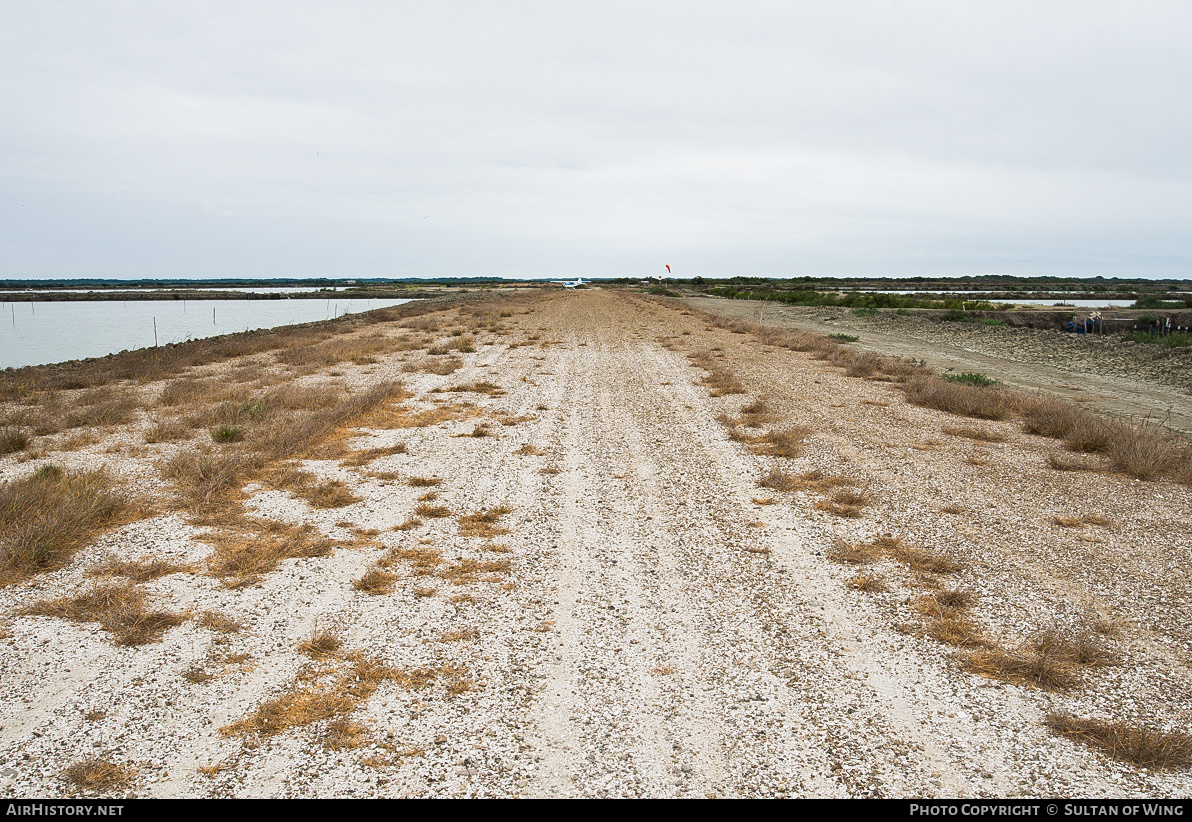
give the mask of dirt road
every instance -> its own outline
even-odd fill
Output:
[[[198,614],[214,608],[246,626],[240,633],[219,634],[191,619],[152,644],[120,648],[96,624],[14,614],[31,599],[77,593],[101,557],[150,554],[200,564],[210,550],[201,530],[168,513],[124,527],[79,554],[68,568],[1,590],[0,789],[8,796],[68,793],[65,765],[99,756],[133,770],[125,789],[139,796],[1188,796],[1189,771],[1146,770],[1049,732],[1044,719],[1055,710],[1159,731],[1182,728],[1192,708],[1192,582],[1187,571],[1189,488],[1049,469],[1044,458],[1060,446],[1003,422],[982,425],[987,441],[944,431],[971,422],[908,405],[892,385],[849,378],[820,362],[717,327],[677,303],[594,289],[552,295],[511,307],[498,331],[477,331],[477,350],[450,376],[416,370],[423,352],[395,352],[300,379],[336,379],[357,387],[400,376],[412,394],[402,414],[456,408],[431,425],[377,424],[356,433],[353,449],[407,446],[360,468],[345,460],[307,460],[305,469],[344,484],[363,499],[333,510],[314,507],[283,490],[250,487],[254,516],[312,524],[333,539],[367,538],[328,556],[287,560],[258,584],[229,588],[204,573],[177,573],[145,585],[158,602]],[[392,677],[341,714],[357,726],[355,745],[336,743],[326,715],[265,734],[227,730],[269,700],[310,690],[360,655],[403,670],[445,671],[427,683]],[[1026,654],[1032,638],[1050,629],[1095,645],[1101,664],[1064,666],[1074,679],[1061,689],[970,672],[964,654],[995,647]],[[58,458],[69,467],[102,464],[131,477],[149,475],[175,444],[111,452],[125,432]],[[935,638],[941,592],[956,592],[952,616],[979,634],[982,642],[958,646]],[[688,354],[699,354],[738,379],[746,393],[713,397]],[[805,433],[799,453],[767,457],[747,437],[799,428]],[[771,416],[736,441],[721,420],[764,398]],[[352,584],[386,555],[397,578],[386,594],[357,590]],[[317,629],[336,632],[344,650],[317,663],[298,649]],[[501,529],[475,537],[458,517],[496,509]],[[831,510],[832,484],[814,486],[816,476],[861,494],[855,511]],[[799,491],[759,487],[773,470],[810,478]],[[841,560],[840,545],[871,545],[865,565]],[[410,525],[421,498],[450,510]],[[442,569],[498,560],[510,564],[452,576]],[[465,319],[449,308],[436,314],[439,335]],[[11,480],[35,467],[8,457],[0,475]],[[442,479],[429,495],[413,478]],[[434,565],[410,558],[434,551]]]

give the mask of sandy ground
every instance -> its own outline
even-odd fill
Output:
[[[327,557],[287,560],[257,584],[230,589],[202,571],[172,574],[142,585],[158,607],[223,613],[245,629],[221,635],[192,618],[145,646],[121,647],[94,624],[15,614],[32,600],[76,593],[90,585],[86,570],[106,556],[157,556],[201,566],[211,547],[182,513],[164,513],[111,531],[61,570],[0,590],[0,788],[5,796],[68,794],[67,765],[98,758],[126,768],[128,795],[169,797],[510,796],[739,796],[848,797],[1189,796],[1190,773],[1141,769],[1049,732],[1042,721],[1052,710],[1167,731],[1185,728],[1192,713],[1192,608],[1188,525],[1192,488],[1049,469],[1044,458],[1062,448],[1009,422],[982,424],[1005,441],[980,442],[942,430],[972,422],[908,405],[894,385],[848,378],[820,361],[714,327],[677,303],[595,289],[551,295],[505,321],[510,334],[480,334],[462,369],[449,376],[401,371],[419,352],[382,354],[376,363],[334,369],[351,386],[404,378],[413,409],[434,408],[435,390],[485,379],[504,388],[503,395],[469,394],[479,415],[420,428],[372,428],[356,432],[355,449],[408,445],[359,469],[333,459],[305,463],[319,477],[342,480],[364,499],[341,509],[317,509],[285,491],[250,488],[256,515],[307,524],[346,544]],[[969,593],[972,620],[992,643],[1011,649],[1050,628],[1093,636],[1114,663],[1081,668],[1071,690],[1054,692],[968,673],[958,649],[928,637],[915,601],[942,589]],[[402,669],[452,670],[421,687],[386,681],[346,715],[359,729],[357,747],[330,744],[326,718],[268,734],[222,732],[272,698],[312,687],[312,666],[342,672],[343,658],[313,662],[297,646],[323,629],[340,635],[344,649]],[[134,430],[121,430],[86,448],[46,457],[73,469],[104,464],[145,493],[169,491],[154,466],[177,445],[144,446]],[[858,569],[832,560],[836,541],[863,542],[883,534],[952,559],[961,569],[947,576],[916,573],[887,556],[866,567],[887,590],[852,590]],[[509,569],[459,580],[423,575],[402,559],[392,593],[370,595],[352,586],[388,549],[440,551],[444,561],[509,559]],[[800,457],[757,456],[716,420],[759,397],[775,411],[769,427],[809,429]],[[848,478],[872,500],[855,519],[816,509],[824,494],[760,489],[757,481],[773,468]],[[438,501],[454,514],[400,531],[426,489],[406,485],[408,477],[442,477]],[[705,352],[740,379],[748,393],[711,398],[690,352]],[[506,533],[489,539],[464,535],[456,516],[501,506]],[[19,479],[39,464],[5,457],[0,478]],[[1101,525],[1059,526],[1056,517],[1096,516]],[[493,436],[463,436],[486,419]],[[210,679],[186,678],[198,665]]]

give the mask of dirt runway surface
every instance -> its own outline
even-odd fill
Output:
[[[109,533],[62,569],[0,591],[0,792],[7,796],[68,794],[67,765],[98,758],[126,769],[122,792],[137,796],[415,796],[902,797],[1189,796],[1188,769],[1141,768],[1047,729],[1046,718],[1057,712],[1160,732],[1184,729],[1192,710],[1192,581],[1188,574],[1190,489],[1180,485],[1049,469],[1045,458],[1062,447],[1009,422],[980,424],[985,440],[954,431],[974,422],[908,405],[892,384],[850,378],[822,362],[719,327],[677,302],[595,289],[553,293],[510,306],[500,332],[476,331],[477,349],[453,375],[402,369],[424,354],[399,351],[301,380],[337,379],[358,388],[400,377],[411,394],[402,413],[457,409],[432,425],[369,425],[354,432],[353,450],[407,446],[361,467],[346,459],[306,460],[304,469],[351,489],[361,500],[332,510],[314,507],[286,491],[249,486],[253,516],[314,527],[344,544],[328,556],[286,560],[256,584],[230,588],[198,570],[145,583],[156,604],[197,615],[214,609],[245,627],[223,635],[190,618],[154,643],[121,648],[98,625],[17,613],[27,603],[86,589],[89,569],[106,556],[157,556],[201,566],[212,547],[182,513],[166,512]],[[288,695],[313,693],[363,659],[426,677],[392,675],[338,712],[255,732],[234,724]],[[1045,631],[1086,641],[1097,659],[1067,665],[1063,688],[979,673],[970,655],[996,648],[1026,658]],[[53,459],[72,468],[105,465],[148,493],[168,490],[153,468],[179,445],[145,446],[133,428]],[[768,455],[747,437],[798,429],[803,445],[786,456]],[[712,396],[692,355],[739,379],[744,393]],[[352,586],[385,555],[396,580],[378,595]],[[318,661],[298,647],[318,631],[335,632],[343,648]],[[436,478],[431,501],[449,511],[409,525],[426,490],[412,478]],[[770,410],[753,430],[723,424],[758,399]],[[946,616],[980,639],[952,645],[933,634]],[[459,518],[496,510],[498,527],[478,536]],[[792,491],[759,486],[772,471],[808,480]],[[857,492],[856,511],[832,510],[833,487]],[[5,457],[0,477],[16,480],[37,466]],[[440,336],[464,319],[450,306],[434,314]],[[886,546],[861,560],[842,558],[841,545]]]

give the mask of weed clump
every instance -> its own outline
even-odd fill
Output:
[[[34,574],[58,568],[65,564],[73,552],[94,539],[99,533],[125,521],[136,509],[126,495],[113,488],[113,483],[103,471],[72,473],[52,465],[44,465],[27,479],[0,483],[0,584],[6,584]]]
[[[1182,732],[1163,732],[1122,722],[1109,722],[1093,719],[1082,719],[1063,712],[1053,712],[1047,716],[1045,724],[1053,734],[1071,739],[1100,750],[1112,757],[1144,768],[1162,770],[1192,767],[1192,736]]]
[[[117,585],[97,586],[78,596],[38,602],[19,611],[23,615],[58,617],[77,622],[98,622],[102,629],[114,634],[117,645],[136,646],[159,640],[165,631],[182,623],[188,614],[146,610],[145,606],[146,596],[144,592],[125,582]]]
[[[96,758],[92,758],[72,764],[63,772],[63,776],[76,792],[89,792],[110,794],[127,787],[136,773],[134,769],[116,764],[110,761]]]

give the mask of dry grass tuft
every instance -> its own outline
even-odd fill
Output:
[[[96,758],[92,758],[72,764],[62,774],[76,792],[98,793],[108,795],[128,787],[136,773],[134,769]]]
[[[0,429],[0,454],[6,454],[18,452],[26,449],[33,440],[26,431],[14,426],[5,426]]]
[[[405,443],[399,443],[393,446],[373,448],[356,452],[340,461],[343,466],[358,467],[366,465],[381,457],[409,453]]]
[[[414,574],[418,576],[427,576],[435,573],[437,566],[443,562],[440,552],[436,550],[421,548],[407,548],[403,549],[391,549],[388,555],[392,560],[402,559],[411,561],[414,565]]]
[[[778,431],[772,431],[750,440],[753,452],[760,455],[791,459],[800,455],[803,447],[803,440],[812,432],[809,428],[798,426],[789,429]]]
[[[1049,657],[1019,650],[1009,651],[999,648],[969,652],[960,657],[961,667],[968,672],[1011,683],[1051,691],[1068,691],[1078,683],[1070,665]]]
[[[342,646],[342,640],[334,633],[327,630],[313,632],[310,637],[299,644],[298,650],[314,659],[321,659],[336,658],[340,656],[340,650]]]
[[[1096,472],[1102,470],[1100,465],[1086,459],[1081,459],[1071,458],[1058,454],[1048,455],[1047,461],[1049,466],[1054,470],[1074,472]]]
[[[328,672],[316,672],[298,678],[300,682],[309,683],[263,703],[249,716],[219,729],[223,736],[232,736],[255,733],[263,737],[273,736],[289,729],[320,721],[342,719],[371,696],[384,682],[393,682],[405,689],[417,689],[429,686],[437,679],[441,679],[450,694],[453,679],[462,675],[460,669],[449,667],[400,670],[357,652],[340,654],[340,658],[349,664],[338,672],[330,682],[320,682]]]
[[[871,593],[884,593],[890,590],[884,578],[880,574],[872,573],[859,573],[847,581],[846,585],[849,589],[859,591]]]
[[[38,573],[62,567],[74,552],[103,532],[134,517],[139,511],[127,495],[113,488],[113,483],[103,471],[72,473],[51,465],[43,465],[30,478],[0,483],[0,584],[7,584]]]
[[[180,421],[174,420],[158,420],[143,435],[144,441],[148,444],[179,441],[191,437],[191,428]]]
[[[406,484],[411,487],[434,487],[442,484],[443,480],[439,478],[417,477],[412,477],[407,480]]]
[[[136,646],[159,640],[165,631],[182,623],[188,614],[146,610],[146,593],[126,583],[105,586],[97,585],[80,595],[37,602],[21,610],[21,615],[58,617],[77,622],[98,622],[102,629],[113,634],[117,645]]]
[[[522,456],[537,456],[546,454],[548,452],[530,443],[525,443],[517,450],[513,452],[515,455]]]
[[[361,501],[363,497],[358,496],[348,488],[343,481],[333,480],[296,490],[299,495],[315,508],[326,509],[341,508]]]
[[[439,389],[435,389],[434,393],[476,393],[488,396],[504,396],[507,392],[498,385],[487,381],[476,381],[476,382]]]
[[[481,423],[475,425],[472,431],[453,435],[456,438],[482,438],[492,436],[490,428],[487,424]]]
[[[193,572],[193,566],[169,562],[143,555],[139,560],[123,560],[110,556],[89,570],[91,576],[121,576],[129,579],[134,583],[141,583],[176,573]]]
[[[866,492],[849,489],[842,489],[835,492],[830,499],[821,500],[814,505],[815,510],[822,510],[840,517],[851,518],[859,518],[863,512],[863,507],[869,504],[871,499]]]
[[[1112,653],[1099,642],[1086,634],[1053,630],[1040,633],[1030,641],[1029,646],[1036,654],[1067,663],[1083,666],[1104,666],[1117,664],[1119,660],[1116,654]]]
[[[244,629],[241,623],[231,618],[212,610],[202,612],[197,623],[202,627],[222,634],[236,633]]]
[[[719,415],[717,420],[730,429],[740,426],[751,428],[758,428],[774,420],[774,416],[767,402],[763,399],[757,399],[743,406],[738,416],[734,417],[724,414]]]
[[[759,487],[786,492],[805,491],[820,493],[826,493],[830,490],[841,486],[854,485],[856,481],[843,477],[830,477],[818,470],[808,471],[796,477],[785,473],[778,469],[773,469],[758,481]]]
[[[238,522],[242,529],[217,530],[203,539],[215,545],[215,550],[207,560],[210,573],[234,587],[246,584],[275,569],[282,560],[326,556],[333,551],[334,541],[320,535],[310,526],[295,526],[269,520],[242,518]]]
[[[870,563],[879,558],[882,553],[880,548],[871,543],[864,543],[858,544],[848,543],[838,539],[833,548],[828,551],[827,555],[830,560],[843,564],[854,565],[861,565]]]
[[[957,382],[951,382],[935,377],[920,376],[912,379],[906,386],[907,400],[913,404],[958,415],[991,420],[1004,420],[1014,412],[1014,401],[1007,392],[997,386],[978,386]]]
[[[916,573],[929,574],[953,574],[962,570],[963,566],[942,554],[933,551],[903,546],[896,543],[886,547],[888,555]]]
[[[511,564],[509,560],[502,560],[490,562],[483,562],[471,559],[464,559],[436,573],[439,577],[447,580],[457,585],[470,584],[476,581],[478,575],[482,573],[495,574],[508,573],[511,569]]]
[[[950,435],[985,442],[996,442],[998,443],[1006,441],[1006,437],[999,433],[975,426],[944,426],[943,432]]]
[[[489,538],[509,533],[508,529],[494,524],[505,515],[513,510],[503,505],[489,509],[485,509],[474,514],[458,517],[461,536]]]
[[[1181,769],[1192,767],[1192,735],[1182,732],[1164,732],[1120,722],[1108,722],[1092,719],[1080,719],[1065,713],[1053,712],[1046,717],[1045,724],[1054,734],[1075,740],[1104,752],[1113,758],[1145,768],[1159,770]]]
[[[328,723],[323,739],[323,746],[329,750],[348,750],[362,747],[370,742],[369,730],[364,726],[342,717]]]
[[[354,589],[370,595],[376,595],[387,594],[392,592],[397,575],[377,568],[371,568],[359,579],[352,583]]]
[[[1117,435],[1106,449],[1112,466],[1115,470],[1140,480],[1150,480],[1169,473],[1176,468],[1179,457],[1179,445],[1169,433],[1155,426],[1146,424],[1138,426],[1122,426]]]
[[[1105,527],[1111,525],[1111,521],[1104,516],[1093,514],[1089,514],[1075,517],[1061,516],[1054,516],[1050,521],[1054,524],[1065,527],[1080,527],[1084,525],[1091,525]]]
[[[739,381],[734,374],[716,363],[713,355],[709,352],[694,354],[689,354],[688,358],[707,371],[707,375],[701,380],[700,384],[708,388],[710,396],[716,397],[729,395],[746,393],[746,389]]]
[[[429,519],[444,518],[451,516],[452,512],[450,508],[446,506],[434,506],[427,503],[423,503],[414,508],[414,513],[419,517],[425,517]]]

